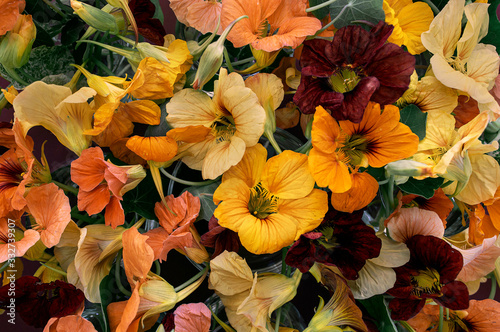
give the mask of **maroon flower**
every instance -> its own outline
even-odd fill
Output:
[[[13,302],[15,306],[15,310],[28,325],[36,327],[44,327],[51,317],[62,317],[73,314],[81,309],[85,298],[83,292],[75,288],[73,285],[57,280],[48,284],[41,283],[40,279],[30,276],[23,276],[15,281],[15,285],[7,284],[0,288],[0,308],[9,311]]]
[[[314,113],[316,107],[321,105],[332,112],[332,116],[338,120],[348,120],[359,124],[369,100],[383,105],[392,104],[408,89],[410,77],[414,70],[415,58],[400,47],[391,43],[386,43],[387,38],[391,35],[393,28],[382,21],[368,32],[359,26],[348,26],[340,29],[336,32],[332,41],[317,39],[305,41],[300,61],[302,67],[301,74],[301,82],[294,97],[294,101],[303,113],[308,114]]]
[[[166,33],[162,23],[159,19],[153,18],[156,8],[154,4],[149,0],[130,0],[129,5],[138,26],[139,33],[147,39],[153,44],[163,46],[164,44],[164,37]]]
[[[233,231],[219,225],[217,218],[216,219],[213,215],[209,222],[209,231],[201,236],[201,244],[206,247],[215,248],[215,250],[211,258],[215,258],[225,250],[229,251],[238,252],[240,246],[240,242],[237,233]]]
[[[469,302],[468,289],[463,282],[454,280],[463,267],[463,258],[460,252],[454,249],[442,239],[432,236],[415,235],[406,242],[410,252],[410,259],[408,263],[395,269],[397,280],[395,286],[386,292],[395,297],[389,304],[392,320],[408,320],[417,314],[424,306],[427,298],[431,298],[441,305],[453,310],[460,310],[468,308]]]
[[[293,244],[286,255],[285,262],[290,266],[298,268],[303,273],[307,272],[315,262],[336,266],[347,279],[354,280],[358,278],[358,273],[364,265],[366,260],[379,256],[381,245],[381,240],[375,235],[375,231],[371,228],[365,225],[361,218],[363,211],[358,211],[352,214],[336,212],[332,212],[328,213],[323,222],[314,232],[307,233],[301,236],[297,242]]]

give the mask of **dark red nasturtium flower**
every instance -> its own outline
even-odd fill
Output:
[[[363,211],[357,211],[350,214],[330,211],[320,226],[312,232],[304,234],[291,247],[287,253],[285,261],[289,266],[296,267],[303,273],[307,272],[316,262],[337,267],[347,279],[354,280],[358,278],[358,273],[363,267],[367,259],[375,258],[380,254],[381,246],[381,240],[375,235],[375,231],[364,223],[361,219]]]
[[[59,280],[49,283],[41,283],[40,279],[32,276],[23,276],[15,281],[15,288],[8,284],[0,288],[0,308],[9,312],[9,305],[15,304],[15,312],[18,313],[26,324],[36,327],[44,327],[51,317],[62,317],[76,313],[81,309],[85,298],[83,292],[72,285]]]
[[[209,231],[201,236],[201,244],[206,247],[215,248],[214,252],[210,258],[213,259],[226,250],[229,251],[238,252],[240,245],[238,234],[235,232],[219,225],[218,219],[213,216],[209,221]]]
[[[407,320],[418,314],[425,304],[427,298],[431,298],[439,304],[453,310],[462,310],[469,307],[469,296],[467,287],[463,282],[454,280],[463,267],[463,258],[460,252],[452,248],[448,243],[441,239],[433,236],[416,235],[409,239],[406,244],[410,251],[410,261],[403,266],[394,268],[397,277],[394,287],[386,292],[395,297],[389,304],[392,320]]]
[[[164,44],[164,37],[166,33],[162,23],[159,19],[153,18],[156,8],[154,4],[149,0],[130,0],[129,5],[138,26],[138,30],[141,35],[147,39],[153,44],[163,46]]]
[[[410,82],[410,77],[414,70],[415,58],[400,47],[392,43],[386,43],[387,38],[391,35],[393,27],[381,21],[368,32],[359,26],[348,26],[340,29],[336,32],[332,41],[317,39],[305,41],[300,60],[301,68],[301,81],[293,100],[304,114],[313,114],[317,106],[322,106],[326,109],[330,110],[333,117],[338,120],[349,120],[355,123],[360,123],[367,104],[371,101],[384,105],[393,104],[407,89]]]

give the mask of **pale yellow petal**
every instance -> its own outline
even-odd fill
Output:
[[[235,295],[250,289],[253,283],[253,274],[245,259],[241,258],[237,253],[225,251],[210,261],[210,265],[211,271],[208,282],[209,282],[209,289],[212,289],[224,295],[229,296]]]
[[[231,167],[240,162],[245,152],[245,142],[239,137],[234,136],[228,141],[224,141],[217,144],[208,151],[203,162],[202,171],[202,175],[204,179],[214,179],[221,175]]]
[[[192,89],[183,89],[172,97],[172,98],[166,107],[167,111],[167,122],[174,128],[189,126],[203,125],[209,127],[216,118],[217,108],[208,95],[204,92]]]
[[[284,96],[283,84],[280,78],[273,74],[259,73],[249,77],[245,81],[245,85],[249,88],[256,94],[259,99],[260,104],[264,107],[268,107],[273,110],[276,110],[280,105],[283,100]]]
[[[467,18],[467,22],[461,37],[457,43],[457,59],[468,59],[477,44],[488,32],[488,4],[480,3],[471,3],[464,8],[465,14]]]

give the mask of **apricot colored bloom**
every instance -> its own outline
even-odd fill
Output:
[[[293,100],[304,114],[313,114],[317,106],[321,106],[331,111],[334,118],[338,120],[348,120],[359,123],[370,100],[383,105],[392,104],[406,91],[410,82],[410,77],[414,70],[415,58],[396,44],[385,42],[392,32],[393,28],[382,21],[368,32],[360,26],[349,26],[341,28],[336,32],[332,41],[321,39],[306,40],[300,59],[301,65],[301,81]]]
[[[17,227],[10,227],[9,223],[14,222],[6,218],[0,218],[0,264],[6,261],[13,256],[9,256],[13,254],[17,257],[23,257],[26,251],[30,248],[40,239],[40,235],[37,231],[30,229],[23,231]],[[11,242],[13,238],[16,242]]]
[[[192,89],[185,89],[175,94],[167,105],[167,122],[176,129],[191,126],[204,126],[211,129],[207,136],[204,129],[193,129],[192,136],[198,135],[201,130],[206,136],[200,143],[189,143],[181,145],[180,150],[188,154],[181,159],[192,169],[201,170],[203,178],[214,179],[242,160],[246,148],[254,146],[264,132],[264,124],[266,120],[266,112],[260,104],[257,96],[250,88],[246,87],[242,77],[236,73],[227,74],[226,69],[221,68],[219,75],[219,80],[215,82],[214,95],[213,100],[204,92]]]
[[[500,330],[500,305],[497,301],[489,299],[483,300],[470,300],[468,309],[454,311],[450,310],[449,314],[444,314],[443,331],[457,331],[480,332],[499,332]],[[407,321],[410,326],[414,328],[416,332],[424,332],[426,331],[437,332],[439,325],[439,306],[429,304],[424,306],[423,310],[413,318]]]
[[[0,3],[0,8],[2,8],[0,15],[0,36],[4,35],[13,28],[16,23],[17,19],[23,11],[25,7],[25,0],[2,0]]]
[[[327,193],[314,187],[314,180],[308,169],[307,162],[307,156],[287,150],[277,156],[273,157],[266,162],[267,152],[263,146],[259,144],[251,148],[248,148],[241,162],[227,171],[224,175],[221,184],[214,193],[214,203],[218,204],[214,214],[220,225],[237,232],[243,246],[249,251],[256,254],[273,253],[291,244],[303,234],[312,230],[319,225],[327,210]]]
[[[367,107],[360,123],[354,123],[350,121],[342,121],[338,122],[321,107],[317,108],[314,118],[311,135],[313,147],[309,155],[309,166],[312,174],[318,185],[322,187],[329,187],[333,193],[344,193],[352,187],[352,173],[356,172],[358,167],[381,167],[392,161],[403,159],[411,156],[417,151],[418,137],[411,132],[410,128],[399,122],[400,117],[398,108],[391,105],[386,105],[383,112],[378,104],[370,102]],[[375,183],[371,180],[370,185],[374,187]]]
[[[320,296],[320,302],[315,314],[312,318],[304,332],[313,332],[346,331],[367,332],[368,330],[362,318],[362,313],[353,300],[351,292],[348,287],[340,277],[330,270],[325,268],[321,270],[321,281],[333,294],[329,301],[325,304],[324,300]]]
[[[272,312],[294,298],[303,273],[296,271],[293,276],[289,278],[282,274],[266,273],[252,275],[252,271],[244,259],[234,252],[225,251],[210,261],[211,272],[209,278],[209,289],[213,289],[223,302],[228,319],[232,326],[238,331],[268,331],[267,324],[269,324]]]
[[[414,2],[411,0],[383,0],[383,9],[385,13],[385,22],[395,27],[388,41],[400,46],[403,45],[407,47],[409,53],[413,55],[423,53],[426,49],[422,44],[420,36],[423,32],[427,31],[434,17],[432,10],[425,2]]]
[[[202,0],[173,0],[169,1],[169,7],[173,10],[179,22],[192,27],[204,34],[214,32],[216,28],[221,13],[222,5],[220,0],[210,0],[206,1]],[[221,34],[224,28],[220,27],[216,34]]]
[[[483,112],[465,125],[455,131],[455,120],[452,115],[442,111],[437,111],[427,114],[426,137],[419,143],[418,153],[414,155],[413,159],[433,166],[434,173],[454,183],[442,189],[444,193],[455,196],[459,200],[470,205],[478,204],[493,197],[500,184],[500,167],[493,157],[484,154],[498,149],[498,143],[482,144],[479,138],[488,123],[489,118],[488,114]]]
[[[403,108],[410,104],[414,104],[423,112],[431,112],[435,110],[445,111],[448,113],[454,112],[455,109],[458,103],[458,97],[456,91],[444,85],[434,76],[424,76],[419,80],[416,72],[414,72],[411,77],[409,88],[396,103],[401,108]]]
[[[175,331],[180,332],[208,332],[210,329],[211,317],[211,313],[208,307],[203,303],[187,303],[189,304],[184,304],[178,307],[174,312]]]
[[[81,157],[72,162],[71,167],[71,179],[80,187],[78,195],[78,207],[80,211],[86,210],[89,215],[99,213],[106,207],[105,218],[106,225],[110,225],[114,228],[124,223],[125,218],[123,209],[120,202],[124,194],[128,191],[136,187],[146,174],[141,165],[125,166],[117,166],[108,161],[104,161],[104,156],[102,150],[98,147],[87,149],[83,151]]]
[[[22,122],[24,137],[30,128],[40,125],[53,133],[62,144],[78,155],[91,144],[91,136],[84,134],[85,131],[92,128],[92,123],[93,111],[87,101],[87,100],[95,95],[96,91],[87,87],[82,88],[73,94],[70,88],[45,83],[41,81],[37,81],[26,87],[15,99],[13,104],[15,121]]]
[[[63,332],[67,331],[78,332],[97,332],[92,323],[79,315],[69,315],[62,317],[54,317],[49,320],[43,331],[44,332]]]
[[[500,107],[493,97],[489,92],[493,87],[495,79],[498,75],[500,59],[494,46],[478,43],[488,32],[488,4],[482,3],[471,3],[464,7],[465,0],[451,0],[433,20],[428,31],[423,33],[421,37],[423,44],[433,55],[430,61],[433,73],[437,79],[447,86],[466,93],[476,100],[481,111],[488,111],[494,120],[499,117]],[[464,13],[468,20],[462,34],[462,19]]]
[[[235,25],[227,37],[233,44],[237,48],[250,44],[254,49],[269,52],[276,51],[284,47],[296,48],[303,42],[306,36],[314,34],[317,30],[321,29],[321,22],[317,19],[313,17],[308,17],[305,11],[308,1],[300,0],[224,0],[222,2],[222,26],[226,27],[234,20],[243,15],[247,15],[249,18],[242,21]]]

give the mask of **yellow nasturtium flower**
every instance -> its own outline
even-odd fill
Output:
[[[405,44],[409,53],[414,55],[422,53],[426,50],[421,41],[421,34],[429,29],[429,26],[434,18],[433,13],[429,5],[424,2],[412,2],[412,0],[383,0],[383,9],[385,13],[385,22],[395,27],[388,41],[400,46]]]
[[[227,171],[224,175],[221,184],[214,193],[214,202],[219,205],[213,213],[218,220],[220,225],[237,232],[243,246],[249,251],[256,254],[273,253],[291,244],[303,234],[312,230],[320,224],[327,210],[327,195],[325,191],[314,189],[315,182],[308,168],[307,156],[287,150],[277,156],[270,158],[266,163],[267,151],[263,146],[259,144],[251,148],[248,148],[241,162]]]

